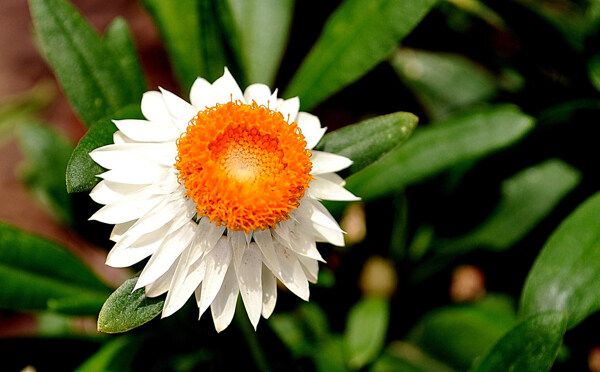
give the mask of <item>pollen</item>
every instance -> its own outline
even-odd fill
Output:
[[[186,189],[186,195],[195,202],[198,215],[205,216],[218,225],[224,225],[235,231],[263,230],[289,218],[289,213],[298,206],[312,178],[310,174],[312,166],[304,137],[295,122],[289,123],[282,114],[255,103],[243,104],[238,101],[216,105],[198,113],[190,122],[186,130],[177,141],[178,153],[175,166],[178,171],[178,180]]]

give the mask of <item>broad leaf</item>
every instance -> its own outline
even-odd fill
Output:
[[[435,119],[447,116],[454,111],[471,106],[476,103],[486,101],[493,97],[496,91],[496,82],[491,73],[462,56],[457,54],[439,53],[404,48],[397,51],[392,60],[392,64],[404,82],[414,93],[430,117]]]
[[[517,325],[502,338],[471,372],[514,371],[549,371],[558,353],[567,324],[567,318],[565,313],[557,311],[549,311],[530,317]]]
[[[52,302],[68,298],[94,299],[97,303],[101,303],[109,294],[108,288],[80,261],[63,248],[47,240],[26,233],[8,225],[0,224],[0,284],[0,308],[20,310],[47,310]],[[92,309],[88,308],[84,311],[77,312],[69,311],[80,315],[96,315],[98,308]]]
[[[188,92],[195,79],[199,76],[211,81],[221,76],[226,65],[225,53],[214,2],[210,0],[182,0],[178,1],[144,0],[143,2],[153,17],[160,31],[175,72],[183,91]]]
[[[286,96],[300,96],[303,110],[309,110],[331,95],[360,78],[379,63],[389,57],[402,39],[409,34],[433,6],[436,0],[345,0],[328,20],[319,38],[293,78],[286,92]]]
[[[345,353],[347,362],[351,369],[360,369],[360,368],[376,359],[383,348],[385,341],[389,319],[389,303],[386,299],[378,298],[365,298],[356,304],[350,311],[348,316],[346,330],[344,336]]]
[[[131,119],[142,118],[142,116],[139,105],[130,105],[110,116],[96,123],[93,126],[80,141],[72,153],[67,166],[66,181],[67,191],[71,193],[87,191],[93,188],[100,180],[95,176],[106,171],[93,161],[88,154],[93,150],[99,147],[113,143],[113,135],[117,128],[112,122],[113,119]]]
[[[118,17],[109,25],[105,35],[104,42],[108,49],[112,53],[112,57],[116,60],[124,74],[124,77],[127,81],[130,95],[132,98],[132,102],[140,102],[143,94],[146,90],[146,84],[142,68],[139,62],[131,34],[126,22],[123,18]]]
[[[417,347],[409,343],[405,342],[395,341],[387,348],[385,353],[377,360],[369,370],[371,372],[395,372],[399,371],[406,372],[453,372],[453,369],[428,355]]]
[[[418,122],[418,118],[414,114],[403,112],[396,113],[375,117],[340,129],[326,134],[314,149],[333,153],[345,156],[353,160],[353,164],[350,168],[350,172],[354,173],[362,169],[380,158],[396,146],[408,139]]]
[[[72,224],[73,220],[71,199],[66,191],[64,175],[73,147],[68,139],[46,126],[31,122],[21,124],[16,132],[20,149],[25,159],[19,166],[19,177],[36,200],[56,219],[64,224]]]
[[[153,298],[149,298],[145,296],[145,289],[141,288],[133,291],[138,278],[134,277],[126,281],[114,292],[110,296],[106,301],[103,306],[98,317],[98,331],[108,333],[120,333],[128,331],[144,324],[153,319],[161,313],[164,303],[164,296]]]
[[[130,95],[130,85],[126,76],[126,72],[122,71],[117,61],[111,57],[110,51],[95,31],[69,3],[63,0],[29,0],[34,25],[36,33],[58,79],[73,108],[84,122],[89,125],[115,112],[122,107],[130,103],[136,102],[141,98]]]
[[[141,346],[140,341],[128,336],[120,336],[113,339],[106,343],[94,354],[76,369],[75,372],[102,372],[106,371],[117,372],[124,372],[132,370],[130,366],[136,353]]]
[[[458,305],[437,309],[428,314],[421,320],[409,336],[409,341],[416,345],[428,354],[446,363],[452,367],[461,370],[467,369],[477,357],[484,355],[514,324],[516,319],[512,305],[509,301],[503,298],[489,297],[477,303],[465,305]]]
[[[407,186],[427,179],[461,162],[479,159],[494,152],[512,145],[533,128],[533,119],[522,113],[516,106],[502,105],[471,111],[454,117],[443,122],[417,129],[410,140],[403,145],[395,148],[376,162],[349,177],[346,188],[366,200],[373,199],[388,195]]]
[[[520,314],[522,318],[547,310],[555,310],[566,311],[568,316],[568,328],[574,327],[591,314],[600,309],[600,288],[597,284],[600,279],[600,193],[597,193],[579,206],[571,215],[566,218],[550,237],[539,254],[526,280],[520,302]]]
[[[437,251],[443,253],[458,253],[481,247],[496,250],[505,250],[521,239],[543,219],[579,182],[581,176],[579,172],[562,161],[555,159],[551,159],[540,164],[523,170],[502,183],[502,194],[500,202],[484,223],[465,236],[454,240],[444,241],[439,242]]]
[[[226,0],[234,22],[224,23],[224,27],[231,27],[230,31],[235,39],[233,43],[245,72],[246,84],[263,83],[272,86],[288,40],[295,0]]]

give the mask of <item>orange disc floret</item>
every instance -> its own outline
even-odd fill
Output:
[[[186,188],[188,197],[196,203],[198,215],[208,217],[211,221],[237,231],[263,230],[287,219],[290,212],[298,206],[312,177],[310,173],[312,167],[310,151],[306,149],[306,142],[296,123],[288,123],[280,113],[254,103],[229,102],[225,104],[218,104],[198,113],[190,122],[186,131],[177,141],[178,154],[175,166],[179,172],[178,179]]]

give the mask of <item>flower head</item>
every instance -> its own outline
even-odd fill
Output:
[[[355,196],[343,188],[345,182],[334,173],[349,166],[352,161],[342,156],[312,150],[325,132],[316,116],[299,111],[299,99],[282,100],[263,84],[250,85],[243,93],[226,68],[224,75],[212,84],[198,77],[190,92],[191,104],[165,90],[146,92],[142,99],[142,112],[147,120],[115,120],[114,144],[101,147],[89,153],[93,160],[109,171],[98,176],[103,179],[89,194],[95,201],[105,205],[90,218],[115,225],[111,237],[115,244],[107,257],[107,264],[114,267],[130,266],[150,256],[137,282],[136,289],[144,287],[146,296],[153,297],[167,293],[162,317],[174,314],[194,294],[201,315],[210,307],[216,330],[221,331],[231,323],[239,293],[251,322],[255,328],[261,316],[269,318],[277,302],[277,278],[292,292],[307,301],[309,296],[308,282],[317,282],[318,262],[323,260],[316,247],[316,241],[325,241],[335,245],[344,245],[343,232],[319,200],[357,200]]]

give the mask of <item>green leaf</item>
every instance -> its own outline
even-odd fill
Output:
[[[496,94],[496,82],[493,76],[486,70],[463,56],[457,54],[441,53],[404,48],[396,52],[391,62],[393,66],[403,81],[414,93],[425,110],[431,118],[442,118],[455,111],[471,106],[476,103],[487,101]]]
[[[134,277],[127,280],[111,294],[104,304],[98,317],[98,331],[108,333],[122,333],[143,325],[153,319],[161,313],[164,303],[164,296],[153,298],[146,297],[144,287],[133,291],[138,278]]]
[[[377,160],[396,146],[404,142],[411,134],[417,125],[418,119],[414,114],[403,112],[399,112],[368,119],[356,124],[350,125],[335,131],[326,134],[314,149],[333,153],[345,156],[353,160],[353,164],[350,168],[351,173],[357,172]]]
[[[64,175],[73,147],[68,139],[46,126],[36,123],[28,122],[20,125],[16,133],[20,149],[25,159],[19,166],[18,172],[20,180],[24,183],[28,190],[33,196],[56,220],[68,225],[73,224],[72,206],[70,197],[66,191]]]
[[[386,351],[373,365],[369,371],[372,372],[395,372],[399,371],[406,372],[454,372],[451,368],[439,361],[432,358],[417,347],[409,343],[405,342],[395,341],[388,347]]]
[[[518,324],[502,338],[471,372],[500,371],[549,371],[558,353],[567,324],[566,313],[555,311],[548,311],[531,317]]]
[[[116,60],[110,57],[111,53],[99,36],[92,28],[70,4],[63,0],[29,0],[34,27],[41,44],[66,95],[69,99],[74,109],[85,123],[89,125],[102,118],[108,116],[127,104],[138,101],[139,97],[130,96],[129,82]]]
[[[221,76],[226,65],[225,53],[221,33],[218,27],[218,17],[215,7],[215,2],[208,0],[184,0],[174,1],[152,0],[144,0],[143,3],[150,12],[159,29],[177,77],[181,86],[186,93],[199,75],[211,82]]]
[[[384,345],[389,319],[389,303],[386,299],[378,298],[366,298],[359,301],[350,311],[348,316],[346,330],[344,336],[344,342],[346,358],[348,364],[351,369],[359,369],[377,358]]]
[[[141,102],[142,95],[146,90],[146,84],[142,68],[139,61],[131,34],[126,22],[123,18],[118,17],[109,25],[105,35],[104,42],[108,49],[112,53],[112,57],[116,60],[124,74],[130,94],[132,98],[132,102]]]
[[[291,0],[228,0],[227,2],[233,21],[223,24],[231,29],[229,33],[234,35],[235,40],[233,44],[244,69],[247,83],[262,83],[271,86],[274,81],[287,44],[295,1]]]
[[[100,349],[77,368],[74,372],[102,372],[106,371],[117,372],[125,372],[131,370],[130,366],[141,344],[131,337],[127,336],[120,336],[113,339],[103,345]]]
[[[343,340],[339,337],[336,336],[329,339],[319,344],[318,344],[312,357],[315,365],[318,372],[347,372],[348,370],[345,363],[344,356],[344,347]]]
[[[489,297],[477,303],[464,305],[458,305],[437,309],[426,315],[422,319],[411,333],[408,341],[416,345],[430,355],[448,364],[453,368],[464,370],[471,366],[474,360],[478,357],[485,354],[507,331],[513,327],[516,317],[510,301],[502,297]]]
[[[0,224],[0,284],[0,308],[19,310],[48,310],[50,302],[67,298],[81,298],[103,300],[108,296],[108,288],[80,261],[63,248],[47,240],[26,233],[8,225]],[[95,315],[98,309],[81,312],[77,315]]]
[[[590,80],[592,84],[596,89],[596,90],[600,91],[600,54],[595,54],[597,55],[592,56],[589,61],[588,64],[588,73]]]
[[[520,240],[546,216],[551,212],[554,208],[579,182],[581,177],[580,172],[558,159],[551,159],[532,167],[523,170],[502,183],[502,194],[500,202],[484,223],[465,236],[454,240],[438,242],[439,247],[436,251],[442,253],[461,253],[472,249],[481,247],[496,250],[504,250],[509,248],[516,242]]]
[[[402,39],[409,34],[433,6],[436,0],[345,0],[328,20],[319,38],[293,78],[286,92],[285,96],[300,96],[303,110],[309,110],[331,95],[360,78],[379,63],[389,57]]]
[[[66,181],[67,191],[71,193],[87,191],[93,188],[99,181],[96,175],[103,173],[105,169],[101,167],[90,158],[88,154],[93,150],[99,147],[113,143],[113,135],[117,128],[112,122],[113,119],[139,119],[143,118],[138,104],[125,107],[114,114],[97,122],[82,138],[72,153],[67,166]]]
[[[349,177],[346,188],[365,200],[369,200],[388,195],[407,186],[427,179],[461,162],[475,160],[512,145],[533,128],[533,119],[520,111],[516,106],[501,105],[467,112],[436,124],[418,128],[407,143],[395,148],[376,162]]]
[[[600,288],[597,284],[600,279],[600,193],[596,193],[579,206],[573,213],[567,217],[553,233],[543,247],[527,277],[520,301],[520,316],[524,318],[543,311],[550,310],[566,311],[568,315],[568,328],[572,328],[581,322],[589,315],[600,309]]]

